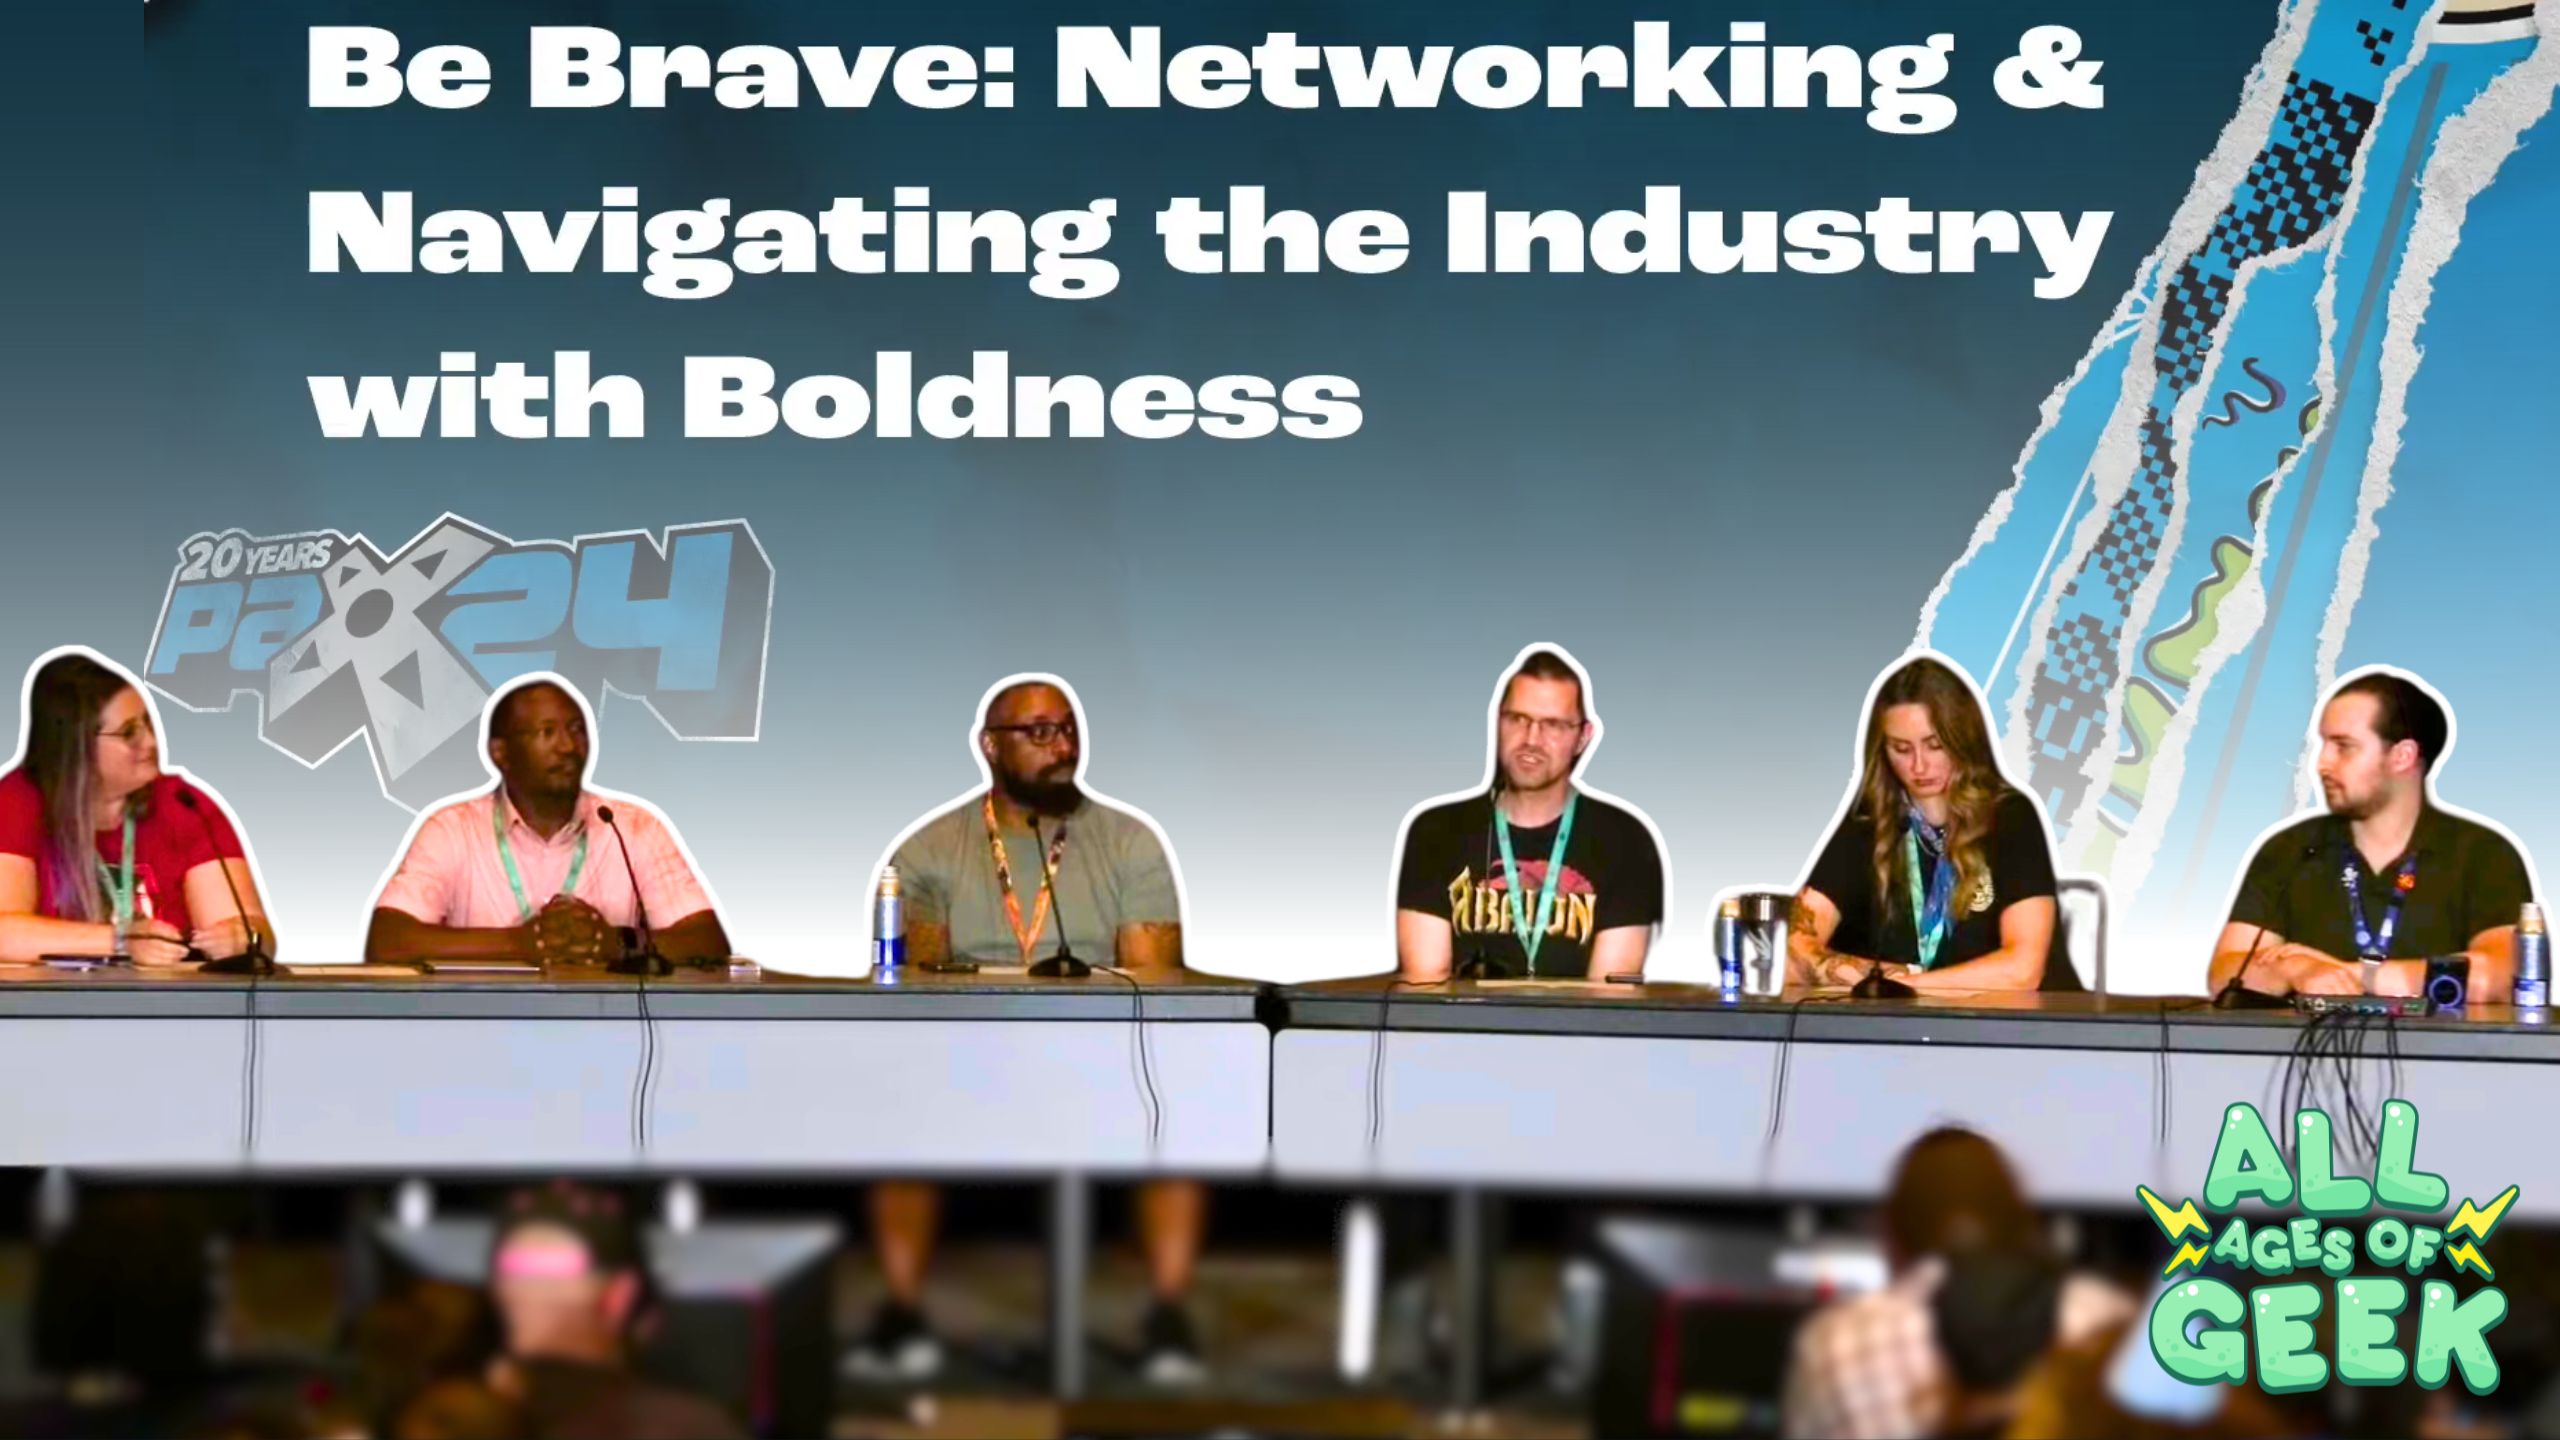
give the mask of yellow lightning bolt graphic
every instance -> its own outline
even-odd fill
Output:
[[[2137,1194],[2166,1238],[2174,1242],[2191,1232],[2207,1235],[2211,1228],[2190,1198],[2174,1208],[2146,1186],[2137,1186]],[[2189,1265],[2200,1265],[2209,1252],[2201,1243],[2191,1241],[2181,1245],[2172,1260],[2162,1273],[2164,1278]]]
[[[2467,1232],[2481,1240],[2487,1239],[2508,1208],[2519,1196],[2519,1187],[2512,1185],[2484,1208],[2466,1198],[2447,1228],[2447,1234]]]
[[[2174,1208],[2145,1186],[2137,1186],[2137,1193],[2166,1237],[2174,1242],[2190,1231],[2209,1232],[2211,1227],[2203,1218],[2194,1202],[2189,1199]]]
[[[2484,1208],[2466,1198],[2447,1228],[2448,1236],[2466,1233],[2484,1242],[2520,1193],[2519,1187],[2511,1185]],[[2458,1271],[2465,1268],[2473,1269],[2485,1279],[2494,1279],[2494,1272],[2473,1240],[2466,1240],[2445,1250],[2445,1254]]]
[[[2196,1241],[2183,1245],[2162,1273],[2163,1279],[2173,1276],[2183,1267],[2192,1264],[2200,1267],[2208,1253],[2206,1247]]]

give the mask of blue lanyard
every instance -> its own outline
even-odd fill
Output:
[[[2418,857],[2414,848],[2398,869],[2394,879],[2393,892],[2378,934],[2368,928],[2361,897],[2360,864],[2350,845],[2342,846],[2344,860],[2341,875],[2351,915],[2359,959],[2387,959],[2406,897],[2414,887]]]
[[[1511,897],[1515,904],[1513,923],[1532,969],[1548,926],[1578,803],[1578,792],[1570,792],[1559,823],[1557,838],[1547,860],[1547,868],[1539,898],[1533,927],[1524,907],[1516,904],[1521,899],[1520,870],[1514,859],[1510,828],[1497,796],[1494,802],[1495,825]]]
[[[1929,970],[1949,930],[1954,871],[1951,859],[1943,849],[1943,832],[1934,834],[1934,844],[1924,847],[1918,838],[1926,824],[1915,812],[1904,833],[1903,852],[1913,911],[1918,968]],[[1921,876],[1923,849],[1935,858],[1925,888]]]

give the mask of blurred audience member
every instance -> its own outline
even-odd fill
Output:
[[[1950,1255],[2042,1254],[2042,1228],[1999,1150],[1979,1134],[1943,1128],[1920,1138],[1900,1157],[1883,1211],[1884,1244],[1893,1279],[1884,1291],[1827,1305],[1807,1320],[1797,1337],[1783,1400],[1785,1434],[1798,1440],[1920,1440],[1940,1433],[1955,1419],[1950,1410],[1961,1394],[1939,1336],[1933,1305],[1948,1276]],[[2130,1299],[2096,1279],[2075,1275],[2059,1278],[2044,1344],[2077,1342],[2131,1315]],[[1985,1342],[1984,1351],[1995,1355],[2004,1346]]]
[[[643,1313],[646,1291],[639,1241],[617,1197],[563,1183],[516,1195],[500,1221],[491,1259],[491,1294],[503,1334],[503,1353],[490,1369],[489,1389],[523,1413],[523,1432],[540,1440],[711,1440],[744,1435],[738,1424],[705,1399],[645,1382],[630,1369],[629,1344],[635,1322]]]
[[[483,1381],[448,1378],[435,1383],[411,1398],[398,1414],[388,1432],[391,1440],[519,1440],[528,1433],[527,1419],[519,1406]]]
[[[64,1378],[66,1398],[75,1409],[102,1411],[167,1404],[192,1394],[210,1370],[207,1342],[215,1317],[213,1272],[210,1253],[220,1201],[202,1190],[89,1186],[69,1228],[40,1251],[32,1310],[33,1359],[42,1370]]]
[[[2304,1432],[2254,1387],[2196,1386],[2177,1379],[2161,1368],[2148,1345],[2145,1315],[2136,1315],[2083,1341],[2057,1347],[2020,1388],[2005,1440],[2281,1440]]]
[[[2018,1388],[2053,1345],[2063,1274],[2060,1266],[2040,1251],[1994,1246],[1961,1249],[1943,1258],[1944,1275],[1932,1299],[1931,1317],[1946,1369],[1948,1396],[1937,1434],[1943,1437],[1998,1437],[2016,1414]]]
[[[478,1382],[495,1347],[494,1322],[486,1296],[473,1287],[422,1277],[368,1306],[355,1320],[350,1337],[353,1388],[377,1433],[394,1433],[396,1421],[422,1393],[446,1381]]]

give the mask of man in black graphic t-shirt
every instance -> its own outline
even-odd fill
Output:
[[[1579,672],[1558,652],[1533,649],[1506,682],[1496,714],[1496,795],[1469,796],[1416,814],[1404,838],[1396,888],[1399,975],[1410,982],[1446,979],[1453,973],[1579,979],[1640,972],[1664,903],[1663,865],[1652,831],[1633,813],[1576,789],[1571,777],[1592,736]]]

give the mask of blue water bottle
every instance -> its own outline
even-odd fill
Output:
[[[2529,902],[2522,906],[2514,944],[2513,1002],[2528,1023],[2543,1023],[2549,1001],[2550,979],[2549,939],[2545,915],[2540,905]]]
[[[904,960],[904,917],[899,876],[894,866],[886,866],[883,870],[875,896],[873,927],[872,976],[875,983],[894,984],[899,980]]]
[[[1729,897],[1722,902],[1715,922],[1714,941],[1722,998],[1728,1002],[1739,1001],[1743,986],[1742,927],[1739,898]]]

